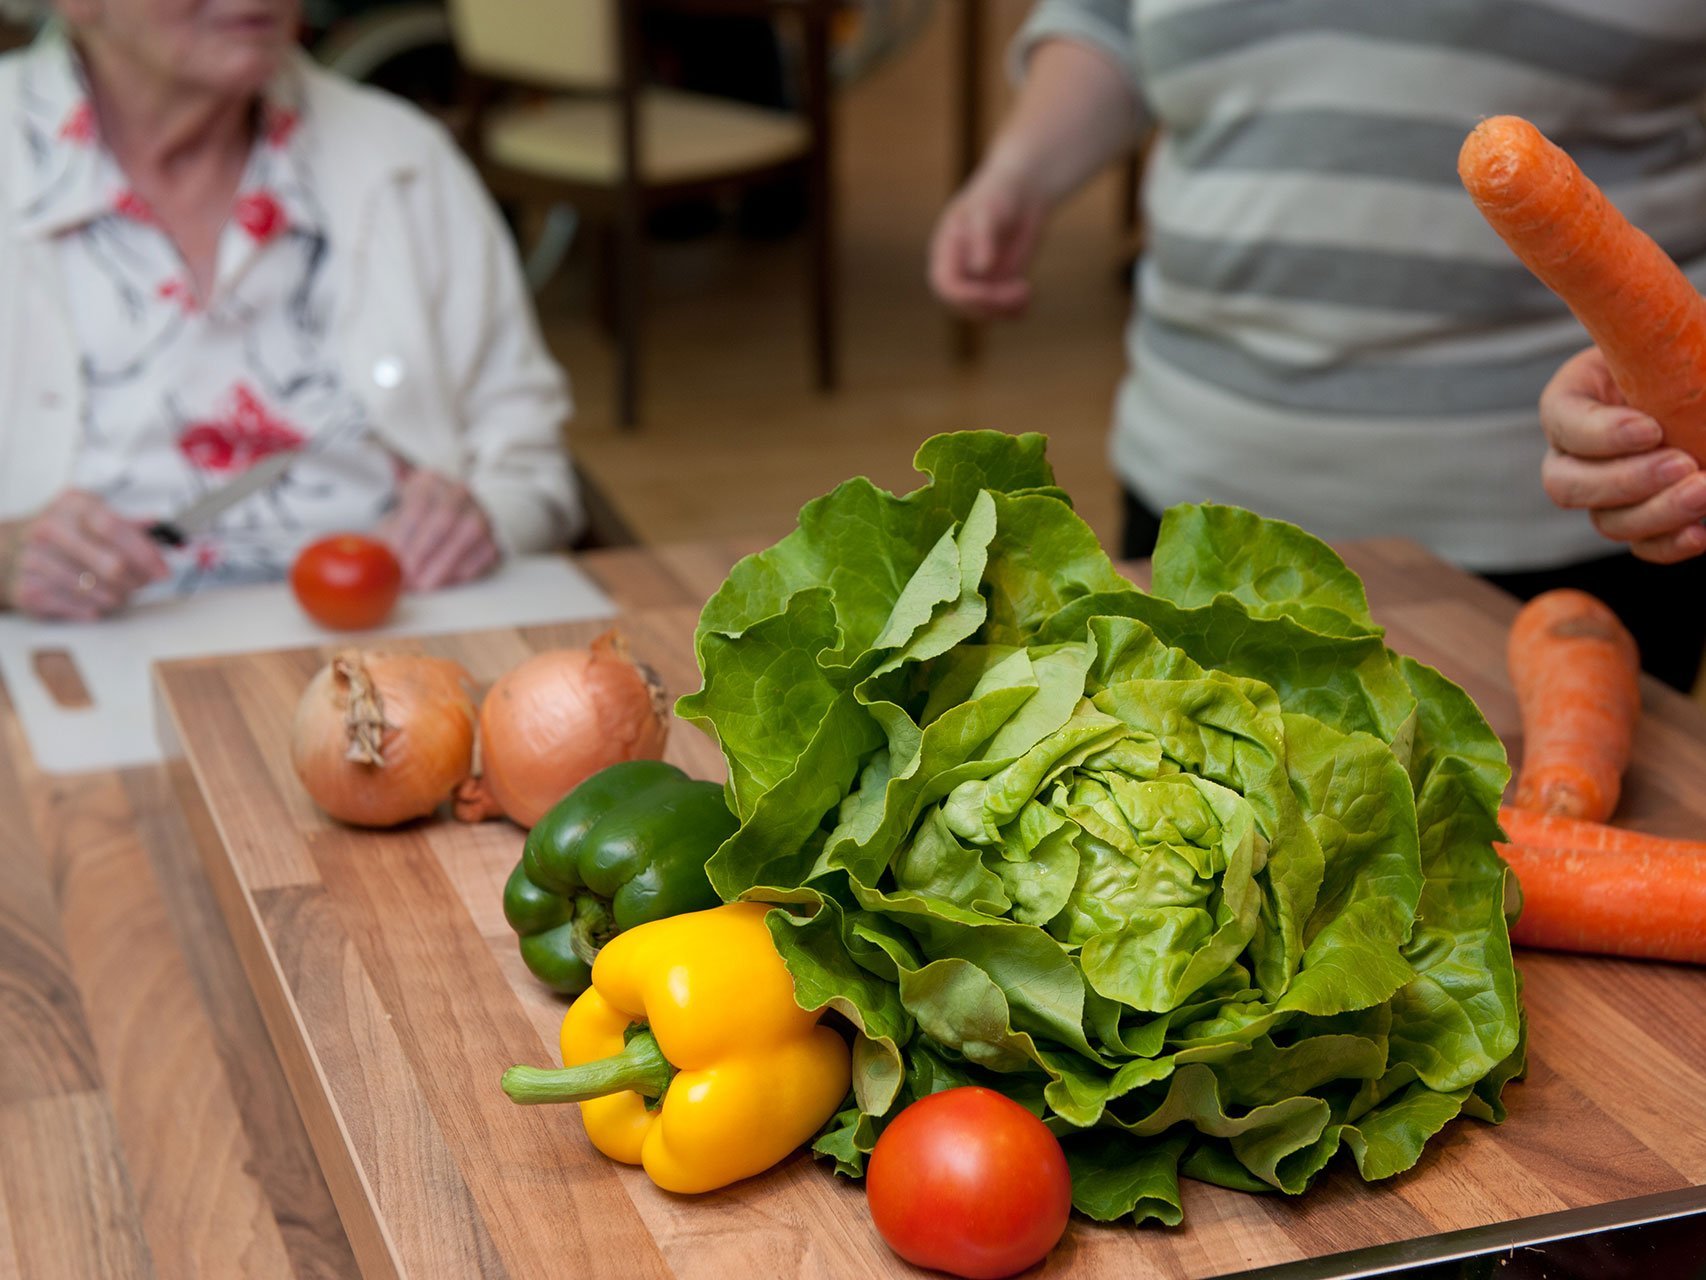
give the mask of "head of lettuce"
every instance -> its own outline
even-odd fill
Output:
[[[1041,436],[974,432],[931,438],[916,458],[929,483],[902,497],[855,479],[805,507],[794,534],[738,564],[703,612],[695,638],[704,687],[679,702],[680,713],[715,736],[729,764],[728,799],[741,824],[708,865],[718,893],[792,905],[768,918],[803,1005],[838,1009],[857,1028],[853,1096],[816,1148],[857,1174],[885,1119],[912,1098],[965,1082],[990,1086],[1033,1108],[1062,1140],[1072,1169],[1075,1207],[1093,1218],[1180,1221],[1180,1175],[1241,1189],[1301,1192],[1342,1147],[1368,1180],[1412,1167],[1428,1139],[1460,1113],[1497,1121],[1503,1085],[1523,1069],[1522,1019],[1507,930],[1516,891],[1492,845],[1507,768],[1503,748],[1467,695],[1433,670],[1387,650],[1358,579],[1328,547],[1295,527],[1222,506],[1175,507],[1164,520],[1148,593],[1121,577],[1052,480]]]

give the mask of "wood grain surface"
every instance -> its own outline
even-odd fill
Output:
[[[144,1276],[316,1280],[357,1275],[354,1260],[220,916],[210,897],[179,805],[160,769],[49,778],[35,772],[17,723],[0,693],[0,1146],[0,1275],[46,1280]]]
[[[172,784],[260,1010],[363,1275],[411,1277],[909,1275],[872,1231],[859,1188],[800,1155],[762,1177],[702,1198],[669,1197],[636,1170],[604,1160],[584,1140],[576,1108],[514,1108],[496,1086],[511,1062],[553,1063],[562,1005],[526,974],[501,913],[501,887],[520,850],[521,832],[501,822],[469,828],[441,818],[378,834],[350,831],[320,817],[289,770],[286,730],[298,693],[325,653],[293,651],[169,663],[157,681],[182,754]],[[1177,1231],[1073,1224],[1042,1275],[1208,1277],[1691,1187],[1705,1207],[1706,971],[1530,952],[1519,955],[1531,1021],[1531,1075],[1507,1093],[1512,1118],[1500,1128],[1461,1121],[1434,1142],[1415,1171],[1370,1187],[1339,1166],[1305,1197],[1250,1196],[1187,1182],[1185,1226]],[[1403,543],[1374,543],[1349,550],[1393,645],[1439,667],[1470,690],[1516,755],[1521,749],[1502,658],[1512,601]],[[690,638],[698,606],[743,547],[702,546],[606,553],[589,566],[625,608],[622,631],[676,692],[698,685]],[[1693,703],[1651,684],[1620,822],[1661,832],[1706,831],[1706,723]],[[496,630],[422,640],[409,646],[456,659],[485,682],[537,649],[589,641],[598,626]],[[77,1093],[77,1063],[91,1055],[68,1015],[60,1039],[28,1064],[60,1099]],[[252,1224],[287,1193],[238,1160],[230,1210]],[[721,777],[721,758],[693,728],[677,724],[668,755],[696,775]],[[49,963],[74,964],[57,940],[33,940]],[[181,1036],[178,1081],[196,1057],[193,1036]],[[93,1056],[119,1066],[129,1061],[122,1039]],[[240,1109],[229,1140],[254,1139]],[[0,1090],[0,1116],[15,1124],[17,1105]],[[6,1197],[15,1239],[20,1209]],[[51,1123],[91,1123],[57,1113]]]
[[[250,988],[221,900],[231,887],[205,872],[197,850],[216,841],[187,771],[152,768],[51,777],[36,769],[13,708],[0,686],[0,1280],[353,1280],[360,1272],[328,1182],[338,1171],[323,1172],[261,1010]],[[615,600],[632,604],[681,603],[709,563],[741,547],[671,553],[601,552],[585,560]],[[360,1185],[337,1197],[342,1204],[359,1203]],[[65,684],[63,698],[76,702],[76,685]]]

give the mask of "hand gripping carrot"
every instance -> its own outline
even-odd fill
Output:
[[[1525,604],[1510,630],[1506,660],[1524,724],[1522,762],[1514,803],[1517,807],[1571,818],[1604,821],[1615,811],[1640,711],[1639,661],[1634,639],[1613,612],[1593,596],[1570,588],[1546,592]]]
[[[1522,890],[1523,910],[1511,933],[1513,942],[1531,947],[1706,964],[1706,842],[1671,839],[1606,826],[1505,808],[1499,817],[1513,843],[1495,846],[1514,871]]]
[[[1459,156],[1459,176],[1487,221],[1530,270],[1566,302],[1603,352],[1615,380],[1630,405],[1660,422],[1667,441],[1706,463],[1706,300],[1658,244],[1627,221],[1569,157],[1525,119],[1498,115],[1481,122],[1467,137]]]

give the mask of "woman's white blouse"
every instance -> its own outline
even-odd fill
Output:
[[[293,145],[302,120],[292,67],[268,90],[261,108],[257,137],[218,248],[216,278],[206,298],[198,296],[181,256],[102,143],[71,46],[58,40],[25,71],[22,122],[39,186],[26,204],[29,227],[46,234],[63,278],[87,392],[72,481],[126,515],[150,519],[179,510],[273,452],[291,450],[302,455],[280,478],[226,511],[184,548],[165,550],[173,574],[164,591],[186,591],[212,583],[278,579],[305,542],[332,530],[372,528],[395,496],[397,469],[393,456],[371,435],[367,408],[345,383],[328,347],[339,251],[316,196],[315,177]]]
[[[0,519],[28,514],[68,486],[95,491],[123,513],[150,520],[166,517],[280,449],[302,454],[278,480],[222,514],[212,529],[172,556],[171,590],[281,576],[302,543],[331,529],[371,528],[392,500],[403,468],[420,465],[463,479],[483,505],[505,550],[530,551],[564,544],[581,520],[561,431],[570,410],[563,375],[543,349],[509,236],[474,174],[441,128],[407,105],[341,81],[297,57],[263,96],[255,142],[218,248],[216,280],[203,298],[189,281],[182,258],[100,141],[75,52],[63,36],[47,34],[28,50],[0,59],[0,281],[0,479]]]

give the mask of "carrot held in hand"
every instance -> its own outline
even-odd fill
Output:
[[[1523,756],[1514,803],[1517,807],[1573,818],[1603,821],[1615,811],[1640,711],[1639,660],[1634,639],[1613,612],[1595,597],[1572,588],[1543,592],[1522,607],[1509,635],[1507,663],[1523,721]]]
[[[1590,823],[1506,809],[1501,811],[1501,822],[1514,843],[1495,846],[1516,874],[1524,896],[1522,914],[1510,932],[1514,943],[1540,948],[1706,964],[1706,842],[1671,839]]]
[[[1569,157],[1525,119],[1498,115],[1481,122],[1467,137],[1459,156],[1459,176],[1485,218],[1525,265],[1566,302],[1603,352],[1619,389],[1629,404],[1659,421],[1667,441],[1706,463],[1706,300],[1658,244],[1627,221]]]

